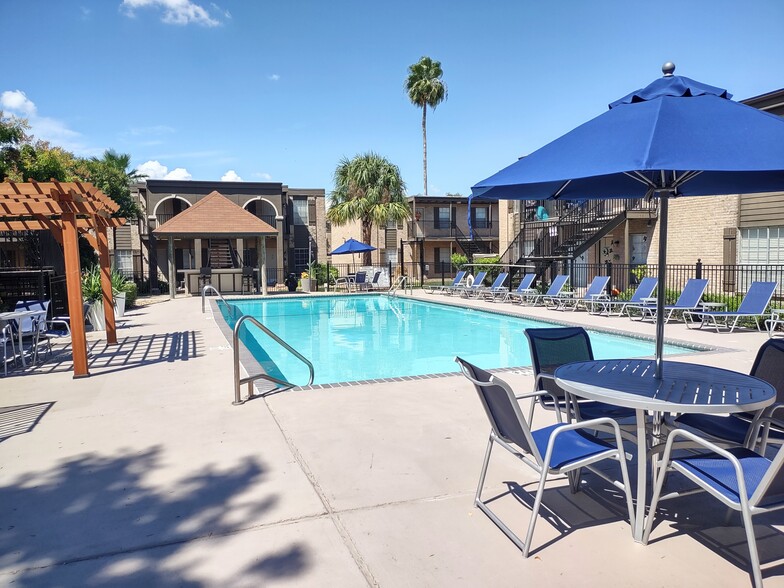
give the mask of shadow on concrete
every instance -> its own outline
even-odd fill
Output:
[[[162,448],[154,446],[142,451],[123,450],[111,455],[89,453],[63,460],[50,470],[22,474],[10,484],[0,487],[0,572],[20,586],[110,585],[135,586],[199,586],[209,583],[206,579],[192,580],[197,575],[190,569],[199,550],[212,548],[194,540],[227,536],[239,532],[277,504],[279,496],[271,494],[260,500],[249,502],[240,497],[248,487],[264,483],[267,467],[256,459],[248,459],[232,469],[211,465],[190,476],[175,480],[167,487],[160,482],[167,466]],[[272,543],[258,546],[256,565],[240,571],[237,585],[263,585],[265,579],[296,576],[309,567],[307,552],[298,542],[288,546]],[[195,552],[180,553],[191,544],[196,546]]]
[[[4,407],[0,407],[0,442],[4,441],[10,437],[26,433],[31,432],[40,421],[46,413],[54,404],[54,401],[30,404]]]
[[[118,337],[118,345],[108,345],[105,340],[88,341],[88,364],[91,375],[103,375],[163,362],[186,362],[202,355],[203,341],[201,331],[182,331],[169,333],[123,337]],[[24,371],[18,370],[9,372],[9,376],[23,376],[31,373],[40,374],[73,371],[73,360],[70,343],[57,344],[51,357],[45,361]]]

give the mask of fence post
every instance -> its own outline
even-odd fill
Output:
[[[612,273],[613,269],[613,265],[611,260],[607,260],[605,263],[606,269],[606,275],[610,277],[610,279],[607,284],[606,288],[607,290],[607,294],[610,295],[612,291],[613,283],[613,275]]]
[[[388,266],[389,286],[391,287],[393,283],[393,273],[392,262],[390,259],[388,262]]]
[[[702,277],[702,265],[701,259],[698,259],[696,264],[695,267],[695,278],[697,279],[701,279]]]

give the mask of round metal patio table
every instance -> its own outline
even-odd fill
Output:
[[[636,541],[641,542],[644,526],[647,479],[647,463],[645,411],[664,413],[729,413],[759,410],[773,403],[777,393],[770,384],[756,377],[716,367],[663,360],[662,379],[655,379],[655,361],[646,359],[615,359],[571,363],[557,368],[554,373],[556,383],[570,394],[584,398],[635,409],[638,454],[637,475],[637,503],[633,534]]]

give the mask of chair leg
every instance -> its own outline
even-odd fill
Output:
[[[762,588],[763,585],[759,559],[751,514],[748,509],[748,505],[741,509],[741,514],[744,528],[748,544],[751,569],[752,567],[753,585],[757,588]]]
[[[481,503],[481,492],[485,481],[493,444],[492,434],[489,439],[484,460],[480,474],[480,477],[475,497],[475,504]]]
[[[534,503],[523,549],[523,557],[527,558],[529,554],[530,548],[535,526],[538,516],[538,512],[542,502],[543,494],[547,478],[547,474],[549,469],[549,464],[545,463],[542,468],[542,472]]]

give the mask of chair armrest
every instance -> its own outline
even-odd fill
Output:
[[[70,325],[70,321],[68,320],[58,318],[54,318],[48,321],[47,320],[47,324],[50,328],[56,325],[62,325],[65,327],[65,331],[70,335],[71,334]]]

